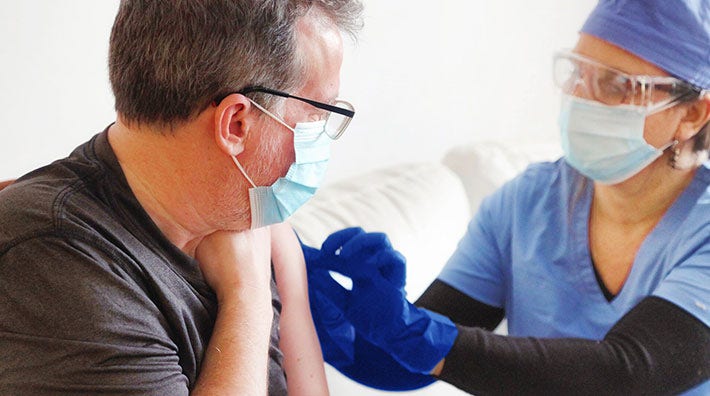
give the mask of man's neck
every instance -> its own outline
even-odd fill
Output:
[[[200,191],[188,175],[195,174],[194,167],[201,165],[192,159],[190,150],[185,141],[188,131],[176,130],[167,135],[145,127],[132,127],[118,121],[109,130],[109,141],[127,180],[129,186],[141,205],[168,240],[188,255],[193,255],[196,246],[205,235],[212,232],[200,212],[201,197],[193,196]],[[191,172],[185,172],[185,166],[193,168]]]

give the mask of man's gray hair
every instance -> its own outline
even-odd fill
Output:
[[[299,58],[296,44],[295,25],[298,19],[310,12],[317,12],[343,31],[354,37],[361,25],[362,4],[357,0],[122,0],[111,33],[109,53],[109,72],[117,111],[126,122],[167,125],[172,126],[191,119],[216,100],[248,86],[262,86],[279,90],[295,89],[302,79],[303,67]],[[265,97],[254,97],[269,107],[270,103]]]

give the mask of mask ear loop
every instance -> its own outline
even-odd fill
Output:
[[[252,104],[270,117],[284,126],[288,129],[295,133],[295,130],[278,117],[268,110],[251,99],[247,98]]]
[[[253,105],[272,118],[283,125],[290,130],[295,133],[294,129],[288,125],[278,117],[251,99],[247,98]],[[252,187],[257,188],[256,184],[254,183],[252,179],[248,176],[243,167],[237,159],[236,156],[231,156],[234,163],[243,175],[252,186]]]
[[[236,166],[251,185],[255,188],[257,187],[250,177],[248,176],[243,167],[237,159],[236,156],[232,156],[231,158]]]

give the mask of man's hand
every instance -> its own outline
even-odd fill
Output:
[[[199,262],[205,280],[213,289],[219,298],[223,298],[227,294],[239,290],[247,290],[252,289],[260,293],[270,292],[271,266],[271,235],[269,227],[263,227],[258,229],[239,232],[227,231],[219,231],[205,237],[197,247],[195,257]]]
[[[270,283],[271,277],[271,235],[268,227],[240,232],[219,231],[206,237],[198,246],[195,254],[206,281],[214,290],[218,299],[218,312],[211,338],[193,394],[197,395],[232,394],[265,394],[267,387],[268,355],[270,334],[273,317]]]

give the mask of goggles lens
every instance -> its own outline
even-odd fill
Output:
[[[572,52],[560,52],[554,55],[553,70],[554,83],[566,94],[582,96],[611,106],[624,105],[633,105],[648,113],[660,111],[669,107],[692,94],[701,94],[693,86],[673,77],[659,76],[631,75],[612,68],[590,59]]]

